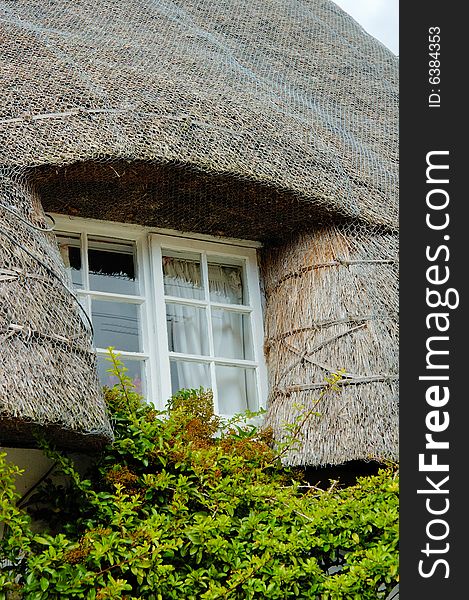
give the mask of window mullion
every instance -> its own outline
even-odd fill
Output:
[[[80,241],[81,259],[83,279],[83,289],[85,293],[84,303],[85,309],[87,313],[90,320],[92,319],[91,312],[91,299],[89,293],[89,272],[88,249],[88,237],[86,233],[82,232],[80,235]]]
[[[116,350],[116,352],[119,356],[133,360],[149,360],[149,354],[145,352],[136,352],[121,350]],[[107,348],[96,347],[95,350],[98,355],[103,356],[110,356]]]
[[[130,304],[143,305],[146,300],[145,296],[141,295],[127,295],[110,292],[91,291],[87,291],[77,290],[77,295],[82,296],[84,295],[89,296],[93,299],[112,302],[118,302],[124,304]]]
[[[215,364],[212,360],[209,364],[210,370],[210,374],[212,385],[213,398],[214,408],[214,413],[216,414],[220,413],[219,412],[218,391],[216,381],[216,375]]]
[[[155,304],[155,315],[157,357],[159,368],[159,378],[161,397],[160,395],[161,408],[164,408],[165,401],[171,397],[171,379],[168,338],[166,323],[166,306],[164,294],[164,281],[162,261],[162,252],[161,245],[155,237],[151,236],[151,265],[154,278],[153,285]]]
[[[204,287],[206,307],[206,312],[208,328],[209,354],[212,360],[210,362],[210,373],[214,405],[214,410],[217,415],[218,411],[218,392],[216,382],[216,377],[215,364],[212,358],[215,356],[213,335],[210,296],[207,255],[206,251],[202,251],[201,256],[201,264]]]
[[[207,364],[213,362],[218,365],[233,366],[237,366],[251,368],[257,368],[258,364],[254,361],[241,359],[234,359],[223,357],[213,357],[202,355],[195,355],[186,353],[178,352],[171,352],[170,350],[169,354],[170,358],[182,359],[193,362],[198,362]]]
[[[201,261],[202,275],[204,287],[204,295],[206,306],[208,326],[209,355],[212,357],[215,355],[214,348],[214,343],[213,338],[211,313],[210,300],[209,289],[208,268],[206,252],[201,252]]]
[[[200,300],[175,296],[165,295],[166,302],[170,302],[172,304],[177,304],[187,306],[206,307],[206,300]]]
[[[90,288],[89,283],[89,272],[88,249],[88,237],[86,233],[81,233],[80,238],[81,236],[81,248],[82,256],[81,256],[83,272],[83,283],[84,291],[89,292]]]
[[[211,302],[211,308],[217,308],[233,312],[245,314],[250,314],[253,310],[252,306],[248,305],[231,304],[219,303]]]

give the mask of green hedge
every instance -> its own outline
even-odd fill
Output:
[[[213,414],[211,392],[186,390],[174,397],[164,414],[141,402],[121,370],[121,384],[105,393],[113,415],[116,441],[94,460],[85,478],[79,475],[71,459],[42,444],[66,478],[66,483],[45,482],[29,503],[35,517],[47,520],[49,531],[34,534],[29,516],[15,506],[14,478],[19,470],[0,459],[0,512],[6,527],[0,546],[0,598],[42,600],[81,598],[102,599],[273,599],[302,598],[374,600],[385,597],[398,580],[398,482],[396,468],[382,469],[377,476],[360,478],[356,486],[323,491],[294,480],[299,473],[282,468],[267,432],[232,424],[219,436],[220,423]]]

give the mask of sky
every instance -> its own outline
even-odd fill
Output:
[[[394,54],[398,55],[399,51],[398,28],[398,16],[399,0],[334,0],[339,6],[349,14],[369,33],[378,39],[389,48]]]

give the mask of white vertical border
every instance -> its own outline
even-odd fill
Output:
[[[82,231],[79,235],[80,235],[81,264],[82,272],[83,292],[85,292],[85,305],[88,316],[91,322],[91,299],[89,295],[89,271],[88,248],[88,234]]]
[[[144,361],[147,392],[147,398],[156,405],[161,395],[161,391],[158,384],[159,379],[156,369],[156,362],[153,358],[155,354],[154,348],[157,338],[154,320],[154,310],[151,309],[155,304],[153,293],[149,241],[147,235],[141,235],[135,240],[136,260],[136,264],[139,283],[139,295],[143,296],[146,300],[140,306],[140,324],[142,337],[143,351],[149,357]]]
[[[201,266],[204,290],[204,298],[206,303],[205,310],[205,314],[208,330],[209,352],[211,358],[215,355],[214,348],[212,314],[210,300],[210,296],[207,252],[203,250],[201,252]],[[210,377],[212,386],[214,409],[215,414],[219,414],[219,405],[218,390],[216,376],[215,362],[212,359],[209,364]]]

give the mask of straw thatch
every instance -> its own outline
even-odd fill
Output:
[[[13,166],[17,175],[32,167],[47,165],[61,178],[66,166],[81,162],[108,163],[108,174],[119,180],[120,170],[112,171],[113,161],[146,161],[160,172],[160,165],[183,166],[187,185],[179,185],[177,202],[171,193],[167,206],[150,188],[146,203],[155,220],[172,212],[183,229],[187,205],[204,203],[205,216],[223,211],[225,193],[213,201],[206,175],[215,175],[228,185],[230,198],[246,184],[259,184],[265,196],[268,188],[297,198],[295,210],[310,227],[314,226],[317,210],[395,228],[398,208],[395,199],[397,149],[396,145],[397,59],[332,2],[321,0],[221,1],[214,3],[203,0],[164,1],[140,0],[85,2],[19,0],[15,3],[0,1],[4,60],[2,88],[4,97],[0,111],[0,136],[3,164]],[[251,207],[250,218],[257,222],[256,238],[269,238],[277,221],[285,221],[287,229],[293,232],[298,219],[290,224],[292,205],[279,199],[269,205],[267,201]],[[220,222],[204,226],[216,234]],[[69,180],[63,191],[71,196]],[[236,235],[246,237],[241,227]]]
[[[112,433],[99,387],[96,372],[96,358],[91,346],[91,331],[76,298],[71,292],[53,235],[44,230],[48,228],[41,207],[31,190],[16,187],[15,207],[4,210],[1,221],[2,241],[0,252],[0,446],[36,446],[38,433],[45,435],[63,448],[91,450],[112,439]]]
[[[313,408],[315,412],[294,435],[303,443],[293,447],[286,457],[290,464],[336,464],[359,459],[397,459],[398,439],[398,338],[397,239],[394,235],[371,232],[357,236],[348,230],[331,227],[289,241],[282,246],[264,251],[263,270],[266,289],[266,350],[270,374],[270,393],[267,423],[272,426],[278,439],[290,434],[284,427],[284,423],[292,423],[299,413]],[[317,403],[327,377],[342,370],[346,370],[339,384],[339,391],[330,391]]]
[[[310,300],[312,305],[330,302],[323,294],[345,295],[340,285],[349,282],[343,275],[316,291],[308,286],[308,274],[289,277],[304,266],[303,252],[340,226],[351,254],[375,260],[376,239],[388,239],[397,228],[397,59],[330,0],[224,0],[214,3],[203,0],[130,0],[66,1],[18,0],[14,3],[0,0],[0,36],[3,55],[0,83],[4,95],[0,112],[0,236],[20,225],[12,209],[29,222],[38,215],[37,198],[47,210],[82,216],[264,241],[267,245],[289,238],[290,244],[265,255],[264,271],[268,291],[276,277],[288,277],[267,299],[268,338],[295,330],[312,315],[300,308]],[[57,286],[51,303],[46,293],[22,296],[23,324],[27,328],[37,310],[50,317],[51,305],[60,315],[55,331],[69,331],[65,316],[76,309],[70,297]],[[279,409],[276,364],[288,366],[290,351],[278,351],[273,340],[268,360],[272,379],[271,420]],[[362,362],[354,373],[375,375],[373,353],[382,346],[364,346],[380,335],[378,328],[360,333]],[[71,357],[50,368],[48,380],[52,396],[68,398],[65,372],[76,360]],[[15,251],[31,271],[31,243],[42,259],[54,250],[44,242],[37,246],[41,231],[30,239],[25,232]],[[287,324],[287,312],[282,328],[274,326],[275,314],[285,308],[275,294],[300,293],[304,295]],[[319,382],[321,374],[311,371],[311,362],[302,360],[303,376],[296,370],[284,378],[289,384]],[[375,264],[374,278],[393,288],[396,274],[384,263]],[[6,305],[18,303],[16,283],[4,278],[1,282]],[[321,455],[306,449],[302,460],[327,462],[339,460],[340,451]],[[74,413],[67,422],[63,407],[55,422],[84,431],[82,421]],[[18,389],[3,410],[20,415],[23,399]],[[388,382],[374,382],[376,392],[383,385],[383,405],[395,406]],[[5,340],[6,365],[16,353],[13,335]],[[344,395],[353,388],[354,407],[361,390],[373,389],[362,384],[344,387]],[[99,417],[88,415],[90,431],[106,429]],[[26,416],[36,423],[45,421],[38,407]],[[374,453],[386,452],[396,442],[374,445]],[[350,342],[343,339],[333,352],[347,352]],[[42,395],[36,392],[30,403],[42,403]],[[366,296],[371,308],[376,297],[371,292]],[[85,351],[81,364],[90,365]],[[90,403],[98,402],[93,390]]]

